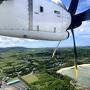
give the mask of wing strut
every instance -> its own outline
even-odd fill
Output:
[[[61,41],[59,41],[57,46],[54,51],[52,55],[52,58],[54,58],[56,52],[59,46]]]

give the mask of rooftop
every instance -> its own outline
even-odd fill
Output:
[[[1,89],[0,90],[21,90],[17,88],[12,86],[11,86]]]

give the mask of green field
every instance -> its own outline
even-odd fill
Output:
[[[30,87],[34,88],[33,90],[60,90],[55,88],[58,87],[63,89],[59,89],[61,90],[75,90],[74,87],[73,89],[69,89],[71,88],[69,86],[73,87],[69,84],[70,83],[70,79],[65,78],[64,77],[62,81],[62,76],[56,74],[56,71],[61,68],[69,66],[73,66],[74,61],[74,57],[73,48],[59,48],[56,53],[54,58],[52,59],[51,57],[54,50],[54,48],[35,48],[37,49],[31,48],[23,48],[17,47],[13,48],[1,48],[0,51],[0,80],[1,80],[6,77],[9,77],[10,79],[9,81],[14,79],[12,78],[17,78],[18,76],[23,78],[26,82],[26,83],[30,84]],[[78,58],[78,64],[85,64],[90,63],[90,47],[79,47],[77,48]],[[34,73],[32,76],[31,73],[34,72]],[[65,85],[67,86],[64,86]],[[53,88],[55,89],[52,89]]]
[[[33,90],[78,90],[74,88],[70,83],[70,79],[67,77],[65,77],[61,79],[53,76],[46,73],[41,73],[39,74],[35,74],[29,75],[31,74],[22,77],[22,78],[25,83],[29,83],[28,84],[32,89]]]
[[[28,74],[30,75],[26,75],[22,77],[23,80],[29,84],[30,84],[39,80],[37,76],[33,74]]]

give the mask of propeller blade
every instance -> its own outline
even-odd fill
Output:
[[[52,58],[54,58],[56,52],[59,46],[61,41],[59,41],[59,42],[52,55]]]
[[[76,81],[78,76],[78,72],[77,61],[77,53],[76,46],[75,37],[73,29],[71,29],[72,34],[73,38],[74,50],[74,57],[75,55],[74,66],[75,66],[74,68],[75,76]]]
[[[83,21],[90,20],[90,9],[86,10],[86,11],[76,15],[75,16],[76,19],[82,22]]]
[[[76,11],[78,6],[79,0],[72,0],[68,10],[71,14],[72,15],[74,15]]]
[[[74,28],[72,29],[79,27],[82,23],[82,21],[85,21],[90,20],[90,9],[89,9],[85,11],[76,15],[73,15],[72,22],[69,28],[67,29],[71,29]]]

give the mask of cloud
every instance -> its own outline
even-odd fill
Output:
[[[90,21],[86,21],[82,23],[82,25],[74,30],[77,37],[78,36],[79,36],[83,34],[90,34]]]
[[[22,46],[23,47],[28,45],[28,43],[33,43],[34,41],[34,43],[39,41],[37,40],[30,39],[16,38],[12,37],[0,36],[0,47],[9,47]]]
[[[86,38],[90,39],[90,34],[88,35],[81,35],[82,38],[85,38],[88,39]]]

